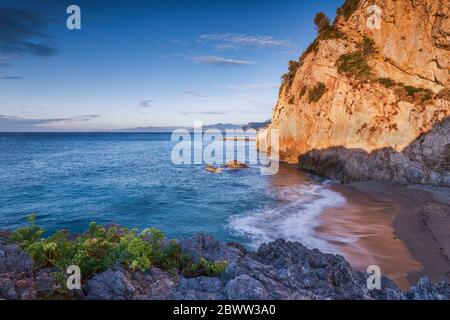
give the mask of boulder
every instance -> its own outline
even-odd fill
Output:
[[[248,165],[247,165],[236,160],[232,160],[228,162],[227,162],[224,167],[230,169],[241,169],[248,168]]]

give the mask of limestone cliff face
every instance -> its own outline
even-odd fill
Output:
[[[284,77],[284,81],[277,104],[274,108],[271,125],[258,133],[258,148],[273,154],[267,142],[271,136],[271,129],[278,129],[280,138],[279,153],[281,159],[296,164],[300,156],[308,151],[340,147],[364,150],[369,153],[377,149],[388,148],[401,152],[421,134],[430,130],[433,125],[450,115],[449,89],[450,85],[450,2],[446,0],[347,0],[333,24],[319,33],[318,38]],[[369,6],[376,4],[381,10],[380,29],[370,28],[367,23]]]

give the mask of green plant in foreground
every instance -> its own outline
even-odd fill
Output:
[[[42,238],[44,231],[35,224],[36,216],[32,215],[28,220],[30,225],[16,230],[9,239],[18,245],[34,259],[35,268],[58,267],[57,278],[61,280],[66,269],[71,265],[79,265],[84,281],[96,273],[104,271],[117,263],[132,270],[139,270],[144,272],[153,266],[172,272],[178,271],[188,276],[207,275],[205,276],[219,275],[226,269],[226,261],[212,262],[203,259],[198,263],[194,263],[191,257],[183,254],[176,240],[166,241],[163,233],[156,228],[146,229],[140,233],[135,229],[99,226],[94,221],[90,225],[88,231],[76,237],[71,236],[67,230],[59,231],[46,238]]]

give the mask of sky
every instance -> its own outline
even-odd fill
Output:
[[[277,99],[281,75],[286,72],[288,60],[296,60],[317,34],[312,20],[317,12],[322,11],[332,19],[343,0],[310,1],[298,0],[240,0],[207,1],[195,0],[125,0],[121,1],[91,0],[82,1],[48,0],[0,0],[0,131],[91,131],[153,126],[193,126],[194,121],[201,121],[205,124],[226,123],[242,124],[270,119]],[[78,5],[81,10],[81,30],[69,30],[66,25],[68,5]]]

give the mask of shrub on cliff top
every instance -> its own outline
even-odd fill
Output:
[[[309,102],[316,102],[320,100],[320,99],[326,91],[326,87],[324,83],[320,82],[316,82],[318,83],[309,91],[308,98]]]
[[[330,21],[328,17],[322,12],[318,12],[314,18],[314,22],[319,33],[318,37],[316,38],[319,40],[323,40],[337,38],[341,38],[345,35],[334,25],[330,25]]]
[[[166,241],[163,233],[156,228],[146,229],[140,233],[135,229],[130,229],[119,227],[109,227],[99,226],[93,221],[90,225],[88,231],[76,237],[71,236],[68,231],[62,230],[46,238],[42,238],[43,230],[35,225],[35,215],[29,219],[30,226],[18,229],[12,233],[10,240],[18,245],[32,257],[36,268],[55,267],[59,269],[59,275],[63,274],[68,266],[73,265],[79,266],[84,280],[88,279],[95,273],[104,271],[117,263],[133,270],[147,271],[152,265],[168,271],[173,271],[177,270],[186,276],[213,275],[220,275],[228,265],[225,261],[217,262],[211,262],[204,259],[197,263],[193,262],[192,258],[182,253],[177,240]]]
[[[318,31],[319,32],[320,32],[330,27],[330,21],[328,17],[322,12],[318,12],[320,13],[317,13],[314,19],[314,22]]]

